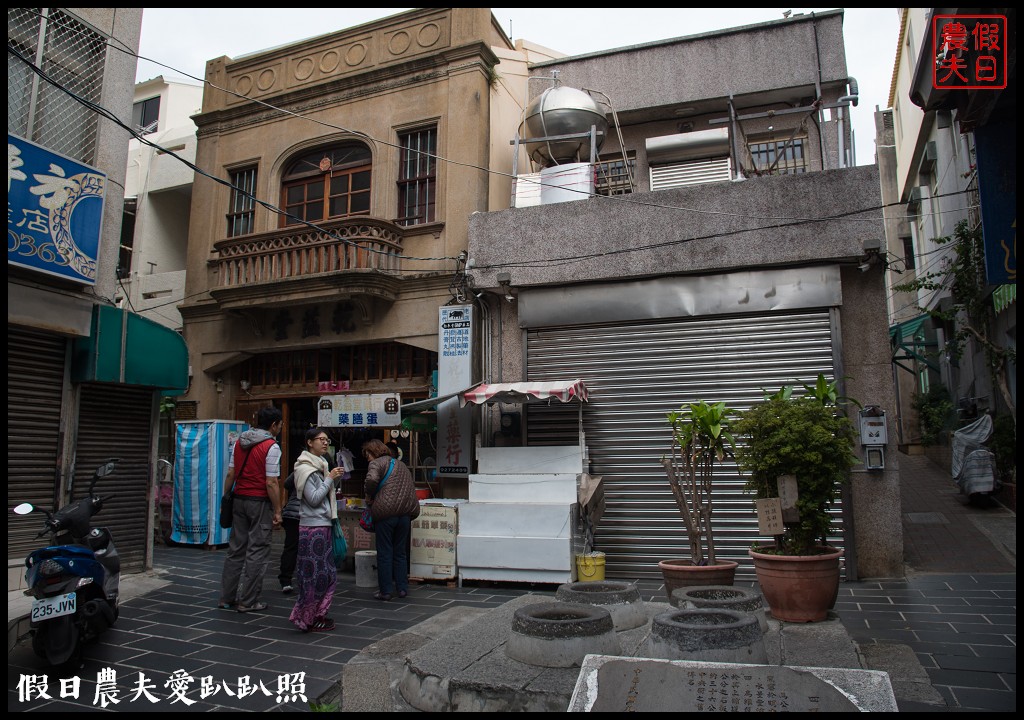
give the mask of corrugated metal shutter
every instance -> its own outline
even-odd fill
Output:
[[[607,507],[595,537],[596,549],[605,552],[608,577],[659,577],[658,560],[688,556],[688,541],[660,462],[671,442],[665,414],[695,400],[724,401],[730,408],[745,409],[763,397],[763,391],[812,380],[819,373],[834,374],[829,310],[764,314],[738,317],[719,316],[598,326],[581,326],[527,331],[528,380],[583,378],[591,392],[583,417],[592,474],[603,476]],[[714,521],[717,557],[740,562],[738,577],[753,578],[753,569],[746,551],[758,536],[752,498],[742,492],[744,482],[733,463],[725,464],[715,478]],[[578,422],[576,408],[528,406],[527,445],[574,441]]]
[[[76,499],[84,496],[96,468],[110,458],[121,458],[114,473],[98,482],[96,490],[101,495],[115,495],[93,522],[110,530],[121,558],[122,571],[140,571],[144,569],[147,532],[153,512],[149,504],[151,446],[153,437],[152,416],[154,397],[154,389],[114,385],[86,384],[81,387],[79,421],[74,480],[74,495]]]
[[[731,179],[730,158],[721,158],[650,166],[651,189],[654,191],[686,186],[704,184],[714,182],[727,181]]]
[[[59,482],[60,427],[67,347],[67,339],[56,335],[10,326],[8,330],[8,501],[11,506],[25,501],[52,511]],[[42,525],[42,515],[34,514],[26,517],[10,516],[8,524],[8,556],[20,561],[41,542],[34,537]]]

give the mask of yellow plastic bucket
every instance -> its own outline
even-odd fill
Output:
[[[589,553],[581,554],[576,555],[577,573],[579,582],[586,582],[603,581],[605,578],[605,553],[601,552],[593,552]]]

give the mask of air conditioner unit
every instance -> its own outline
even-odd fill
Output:
[[[907,203],[908,210],[916,209],[920,204],[923,195],[921,186],[912,187]]]
[[[925,146],[919,167],[919,175],[930,175],[934,170],[937,159],[937,151],[935,141],[929,141]]]

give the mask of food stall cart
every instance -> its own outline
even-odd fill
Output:
[[[579,527],[578,489],[581,476],[590,469],[582,426],[582,404],[588,397],[587,388],[581,380],[570,381],[481,384],[459,393],[460,404],[514,404],[576,402],[579,406],[578,444],[560,446],[476,447],[477,472],[469,474],[468,501],[460,503],[457,540],[459,580],[483,580],[552,583],[574,582],[576,574],[575,556],[584,549]]]

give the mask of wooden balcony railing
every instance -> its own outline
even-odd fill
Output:
[[[303,226],[220,241],[214,245],[215,256],[210,262],[218,271],[217,287],[222,289],[239,287],[251,284],[303,278],[312,275],[349,270],[375,270],[397,273],[400,269],[402,229],[388,221],[365,217],[357,217],[319,223],[331,235]]]

